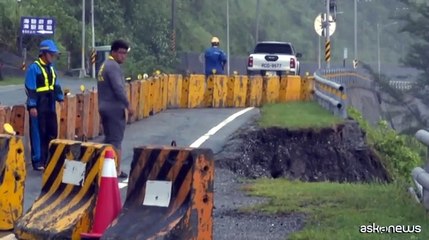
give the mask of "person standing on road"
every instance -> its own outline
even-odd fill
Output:
[[[220,42],[218,38],[217,37],[213,37],[211,41],[212,46],[205,51],[205,75],[208,76],[214,74],[224,74],[224,68],[227,61],[227,58],[225,53],[219,48]]]
[[[58,128],[56,108],[56,101],[63,103],[64,97],[60,84],[57,79],[57,75],[53,65],[54,60],[58,56],[59,51],[53,40],[47,40],[41,41],[39,50],[40,50],[39,58],[35,62],[30,65],[26,73],[25,84],[27,99],[26,105],[30,116],[30,130],[31,152],[31,157],[33,169],[37,171],[43,171],[47,163],[48,159],[49,142],[58,137]]]
[[[133,115],[134,112],[130,105],[125,89],[125,79],[121,69],[120,64],[125,62],[129,49],[128,43],[122,40],[115,40],[111,45],[110,57],[102,64],[98,73],[98,79],[97,83],[98,89],[98,97],[99,111],[105,136],[104,143],[113,145],[117,154],[118,162],[117,170],[119,179],[128,177],[127,174],[120,170],[122,142],[124,137],[124,133],[126,125],[126,114]]]

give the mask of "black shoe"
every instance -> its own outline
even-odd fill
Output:
[[[121,173],[117,176],[120,178],[126,178],[129,176],[127,174],[121,171]]]

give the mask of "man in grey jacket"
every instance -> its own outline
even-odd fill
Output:
[[[120,170],[121,156],[121,147],[126,125],[126,114],[133,115],[134,113],[131,107],[125,91],[125,80],[121,69],[120,64],[124,63],[129,49],[129,44],[122,40],[117,40],[112,43],[111,48],[110,55],[100,68],[98,75],[98,80],[97,84],[98,88],[98,97],[99,111],[105,136],[104,143],[113,145],[116,151],[118,159],[118,167],[117,169],[119,178],[125,178],[129,176]]]

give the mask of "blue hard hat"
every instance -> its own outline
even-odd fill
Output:
[[[46,51],[55,53],[59,53],[59,50],[53,40],[47,39],[49,40],[43,40],[40,44],[40,51]]]

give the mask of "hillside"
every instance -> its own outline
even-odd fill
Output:
[[[150,71],[161,66],[165,71],[176,64],[170,50],[171,14],[171,1],[116,0],[118,1],[95,1],[95,22],[96,42],[103,45],[108,44],[115,38],[121,37],[130,41],[133,50],[126,68],[131,72],[138,70]],[[80,67],[81,51],[81,32],[82,4],[64,0],[30,0],[22,1],[20,6],[16,0],[0,0],[0,49],[18,52],[17,42],[19,29],[19,16],[55,16],[57,23],[55,39],[59,41],[63,52],[70,51],[72,68]],[[259,40],[283,40],[293,42],[299,52],[303,53],[303,62],[317,62],[318,36],[314,29],[314,20],[318,13],[325,10],[323,0],[282,1],[276,0],[260,0]],[[209,39],[213,35],[220,36],[222,46],[226,51],[226,1],[192,0],[176,0],[176,27],[177,31],[176,44],[177,52],[200,52],[208,46]],[[377,58],[377,23],[384,24],[389,23],[391,17],[404,11],[398,0],[358,0],[358,55],[361,60],[367,62],[375,62]],[[256,11],[256,0],[230,0],[230,45],[231,55],[243,56],[253,49],[255,41]],[[338,1],[337,29],[332,37],[332,62],[341,63],[343,56],[343,48],[347,47],[350,61],[354,57],[353,4],[352,0],[346,1]],[[397,63],[400,56],[406,52],[409,40],[406,35],[397,33],[400,23],[381,30],[381,51],[382,61],[388,63]],[[26,36],[24,40],[24,45],[34,54],[40,38]],[[86,19],[87,27],[86,32],[88,47],[91,42],[90,16],[90,1],[86,1],[87,9]],[[66,67],[66,58],[62,58],[59,66]]]

